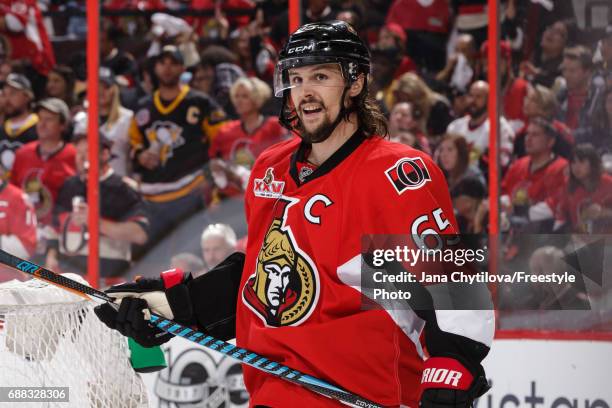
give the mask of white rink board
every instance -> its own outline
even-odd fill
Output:
[[[505,340],[495,340],[491,352],[484,362],[488,377],[493,383],[493,388],[476,404],[476,408],[612,408],[612,342],[594,341],[522,340]],[[174,364],[172,369],[161,371],[161,377],[176,385],[180,383],[180,369],[192,364],[202,367],[209,376],[203,391],[209,404],[196,405],[232,408],[242,408],[247,406],[246,395],[233,361],[222,356],[218,353],[207,351],[202,347],[178,338],[163,346]],[[188,406],[159,398],[159,392],[155,392],[156,384],[159,391],[160,372],[141,375],[149,392],[150,408],[175,408]],[[182,392],[194,392],[193,388],[183,382]]]
[[[545,408],[612,408],[612,342],[596,341],[554,340],[526,340],[504,339],[494,341],[492,349],[484,364],[488,377],[493,383],[493,387],[477,404],[477,408],[512,408],[516,407]]]

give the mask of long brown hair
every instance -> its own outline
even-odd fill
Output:
[[[454,180],[465,172],[469,166],[470,154],[470,149],[465,137],[459,134],[447,133],[443,137],[440,143],[440,146],[447,141],[452,143],[457,151],[457,162],[455,168],[450,172],[445,169],[441,169],[449,180]],[[439,164],[439,157],[438,162]]]
[[[354,112],[357,114],[358,126],[362,130],[366,137],[380,136],[381,137],[388,137],[389,133],[388,128],[388,122],[380,107],[374,98],[369,95],[367,80],[365,77],[362,90],[359,95],[353,97],[351,106],[345,110],[344,119],[348,121],[350,114]]]

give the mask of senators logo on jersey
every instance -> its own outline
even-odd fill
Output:
[[[387,169],[385,173],[398,193],[401,194],[406,190],[414,190],[421,187],[431,179],[429,172],[422,158],[418,157],[412,158],[403,158],[397,161],[391,168]]]
[[[276,203],[275,216],[265,236],[262,247],[258,255],[255,273],[249,277],[242,291],[243,302],[269,326],[276,327],[299,325],[305,321],[313,311],[318,300],[319,282],[318,273],[314,264],[310,258],[299,249],[289,226],[285,226],[286,213],[290,206],[298,201],[283,197]]]

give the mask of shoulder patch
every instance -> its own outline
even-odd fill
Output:
[[[277,198],[281,197],[284,189],[285,181],[278,181],[274,179],[274,169],[271,167],[266,170],[265,176],[262,178],[254,178],[253,191],[255,196],[265,198]]]
[[[147,124],[149,122],[150,118],[150,113],[148,109],[146,108],[142,108],[137,112],[135,116],[135,120],[138,125],[139,126],[143,126]]]
[[[406,190],[415,190],[420,188],[431,180],[429,172],[422,158],[418,157],[410,158],[406,157],[400,159],[391,167],[385,171],[387,177],[397,192],[401,194]]]

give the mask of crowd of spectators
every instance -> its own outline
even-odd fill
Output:
[[[606,233],[612,230],[612,27],[603,29],[579,27],[572,1],[522,2],[512,0],[502,1],[499,77],[499,158],[489,156],[489,107],[487,17],[485,0],[304,0],[301,21],[348,20],[370,45],[372,57],[371,92],[389,118],[389,139],[418,148],[433,157],[445,173],[462,233],[486,233],[488,224],[488,183],[501,183],[501,231],[591,233]],[[117,261],[107,277],[122,276],[133,257],[130,245],[142,254],[191,213],[243,194],[254,159],[271,144],[292,137],[277,121],[278,101],[270,92],[277,53],[289,34],[286,0],[140,0],[109,0],[101,3],[108,15],[101,20],[99,86],[101,185],[114,199],[102,201],[104,248],[101,256]],[[0,1],[0,163],[4,181],[23,191],[38,218],[22,220],[38,226],[35,251],[30,236],[18,237],[31,255],[53,267],[82,273],[84,266],[66,257],[86,255],[86,207],[84,145],[82,126],[87,117],[84,39],[83,1],[16,1]],[[212,266],[205,249],[202,256],[179,254],[171,262],[204,271]],[[221,236],[223,242],[238,242],[224,227],[215,226],[201,237]],[[498,160],[500,181],[489,179],[489,162]],[[44,18],[41,10],[54,13]],[[81,45],[66,48],[69,42]]]

